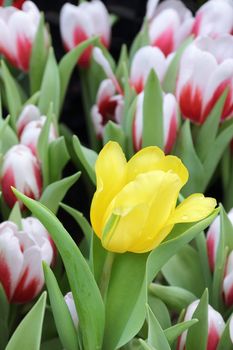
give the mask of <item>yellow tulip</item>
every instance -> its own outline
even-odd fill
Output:
[[[115,142],[110,141],[104,147],[100,153],[96,162],[96,169],[97,188],[92,201],[91,210],[91,223],[96,234],[101,240],[104,247],[109,251],[121,253],[126,252],[144,253],[153,249],[160,244],[171,231],[175,223],[192,222],[198,221],[209,215],[217,204],[215,199],[206,197],[202,194],[194,194],[185,199],[182,203],[176,206],[179,192],[188,180],[188,171],[180,159],[174,156],[165,156],[162,150],[157,147],[147,147],[138,152],[127,162],[120,146]]]

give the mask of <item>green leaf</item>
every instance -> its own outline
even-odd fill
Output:
[[[65,195],[72,185],[76,183],[81,174],[80,172],[77,173],[71,176],[64,178],[61,180],[54,182],[46,187],[40,199],[40,202],[53,212],[55,215],[58,209],[60,201],[61,202]]]
[[[177,77],[180,61],[181,58],[184,51],[187,47],[193,41],[192,37],[188,37],[183,43],[176,52],[170,64],[169,65],[162,83],[163,91],[167,93],[175,93]]]
[[[124,76],[124,69],[125,65],[127,68],[128,64],[128,58],[127,47],[124,43],[121,48],[120,56],[117,67],[115,73],[117,80],[123,83],[122,79]]]
[[[233,227],[232,223],[227,214],[223,206],[222,205],[220,206],[221,210],[220,212],[221,218],[221,230],[224,236],[225,244],[229,249],[229,251],[232,251],[233,249]]]
[[[153,283],[149,285],[149,293],[159,298],[171,309],[179,313],[195,300],[196,300],[196,296],[192,293],[182,288],[178,287],[170,286],[166,286]]]
[[[73,143],[74,149],[79,160],[82,165],[86,171],[93,184],[97,183],[96,182],[96,178],[95,175],[94,166],[97,158],[97,154],[94,151],[83,146],[81,144],[77,136],[75,134],[73,137]]]
[[[148,341],[147,339],[148,344],[154,347],[154,348],[166,350],[170,350],[170,346],[164,333],[158,321],[149,306],[147,304],[147,311],[148,331]]]
[[[44,16],[42,13],[41,16],[38,28],[33,43],[30,61],[29,75],[30,81],[30,86],[31,94],[35,93],[36,91],[40,90],[43,75],[47,59],[48,54],[48,50],[47,45],[45,41],[45,29]]]
[[[115,141],[119,143],[123,150],[125,149],[125,136],[124,132],[121,127],[121,126],[111,121],[109,121],[106,125],[104,129],[104,133],[103,138],[104,144],[111,140],[111,141]]]
[[[201,232],[195,239],[197,250],[199,257],[201,267],[202,265],[202,271],[205,285],[209,290],[211,296],[212,282],[212,275],[210,269],[208,255],[206,242],[206,238],[204,232]]]
[[[5,119],[0,119],[0,151],[3,155],[4,154],[8,151],[8,149],[12,147],[13,145],[18,144],[18,139],[15,133],[12,129],[8,124],[10,119],[10,116],[9,116]]]
[[[147,350],[158,350],[156,349],[152,346],[146,343],[147,342],[142,339],[139,339],[139,341],[142,347],[142,349]]]
[[[148,298],[148,304],[150,308],[155,316],[159,323],[162,328],[163,329],[167,328],[171,326],[171,321],[169,312],[166,305],[165,304],[160,298],[156,297],[151,293],[149,293]]]
[[[91,269],[95,277],[96,282],[99,283],[100,283],[102,273],[106,257],[107,253],[107,250],[104,249],[101,243],[101,241],[94,233],[92,236],[91,246],[90,257],[90,263]]]
[[[206,350],[207,343],[208,327],[208,290],[206,290],[203,294],[203,295],[194,313],[193,314],[192,319],[198,319],[199,322],[198,322],[189,329],[187,334],[186,345],[186,350],[191,350],[195,349],[202,350]]]
[[[154,70],[151,70],[146,83],[144,91],[143,110],[143,122],[142,143],[143,148],[147,146],[155,145],[163,149],[164,142],[163,137],[163,100],[161,87],[157,76]]]
[[[52,338],[54,339],[50,339],[42,343],[41,346],[40,350],[64,350],[62,345],[59,339],[60,338]]]
[[[195,249],[189,245],[185,245],[187,246],[182,247],[179,252],[175,255],[163,266],[162,271],[163,275],[170,285],[180,287],[189,291],[198,297],[201,297],[205,288],[205,284],[202,271],[202,267],[200,263],[200,259],[198,254]]]
[[[53,314],[59,337],[64,348],[68,350],[76,350],[78,346],[76,330],[68,308],[59,287],[55,277],[52,271],[46,263],[43,263],[44,272],[45,280],[49,295],[50,303],[52,308]]]
[[[38,106],[42,114],[48,115],[47,114],[52,103],[54,109],[53,112],[54,112],[56,117],[58,117],[58,113],[60,104],[60,79],[58,67],[54,54],[53,50],[54,49],[50,48],[48,57],[46,65],[43,76],[41,87],[41,92]]]
[[[16,350],[20,349],[29,350],[40,350],[41,337],[42,327],[45,309],[46,301],[46,292],[44,292],[36,303],[29,312],[24,318],[16,329],[11,338],[7,346],[6,345],[6,350]]]
[[[31,97],[30,95],[30,98],[26,100],[22,107],[22,111],[25,106],[30,104],[37,105],[39,100],[40,95],[40,91],[36,91]]]
[[[192,319],[192,320],[179,323],[171,327],[164,330],[164,333],[170,345],[172,345],[175,340],[185,331],[198,322],[198,320],[196,319]]]
[[[19,205],[19,202],[17,201],[12,209],[9,217],[9,221],[11,221],[15,223],[21,231],[22,227],[22,220],[21,222],[22,218],[21,213]]]
[[[150,44],[148,29],[148,24],[146,20],[145,20],[142,28],[137,35],[134,40],[131,46],[130,51],[130,55],[129,59],[130,61],[130,65],[131,65],[133,58],[136,52],[141,48]]]
[[[137,99],[136,97],[130,106],[128,112],[126,116],[126,134],[127,150],[126,154],[127,154],[129,158],[134,154],[133,135],[133,123],[135,115],[135,113],[137,105]]]
[[[5,291],[1,283],[0,284],[0,311],[1,309],[0,318],[0,349],[5,349],[5,348],[7,344],[9,334],[8,325],[8,321],[9,313],[10,309],[8,300],[6,296]]]
[[[67,149],[66,144],[64,137],[59,137],[51,142],[48,147],[49,157],[50,182],[52,183],[53,182],[61,178],[62,171],[64,167],[67,163],[70,157]]]
[[[78,313],[80,322],[80,326],[84,347],[86,349],[101,349],[104,326],[104,305],[97,285],[87,263],[77,246],[63,226],[59,221],[48,209],[38,202],[37,202],[14,190],[15,195],[32,211],[33,215],[37,217],[46,228],[50,234],[62,258],[65,268]]]
[[[60,102],[60,108],[62,107],[69,81],[73,70],[76,65],[79,58],[85,49],[92,44],[93,45],[97,42],[97,38],[91,38],[87,40],[86,40],[70,51],[65,55],[63,57],[59,64],[59,72],[61,85]]]
[[[232,315],[231,315],[228,320],[225,327],[220,339],[219,344],[218,342],[217,350],[232,350],[232,341],[230,337],[230,322],[232,318]]]

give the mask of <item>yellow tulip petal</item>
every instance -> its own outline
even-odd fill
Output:
[[[96,172],[97,188],[92,201],[90,215],[93,228],[96,234],[100,237],[102,230],[102,221],[106,210],[110,203],[114,197],[122,188],[125,184],[126,176],[126,160],[121,148],[116,142],[108,142],[101,151],[97,159],[95,168]]]
[[[195,194],[191,195],[187,198],[179,205],[177,207],[174,211],[173,215],[169,218],[168,224],[172,224],[186,222],[193,222],[201,220],[208,216],[214,209],[216,205],[217,204],[215,199],[214,198],[206,197],[202,194]]]
[[[135,179],[137,175],[151,171],[156,170],[156,163],[162,159],[165,158],[164,152],[159,148],[154,146],[150,146],[143,149],[136,153],[129,161],[127,165],[127,182],[129,182]]]

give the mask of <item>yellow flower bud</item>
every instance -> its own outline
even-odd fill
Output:
[[[97,188],[92,201],[91,210],[91,221],[94,231],[101,240],[103,245],[107,250],[120,253],[127,252],[143,253],[153,249],[160,244],[171,231],[175,223],[199,221],[209,215],[217,204],[215,199],[206,197],[202,194],[194,194],[185,199],[182,203],[176,206],[179,192],[188,180],[188,171],[179,158],[170,155],[165,156],[162,150],[153,146],[144,148],[136,154],[127,162],[120,146],[115,142],[110,141],[104,147],[100,153],[96,162],[96,170]]]

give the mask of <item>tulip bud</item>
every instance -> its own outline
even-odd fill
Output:
[[[225,323],[220,313],[215,310],[212,306],[208,305],[208,330],[207,345],[206,350],[217,350],[217,347],[222,334],[225,327]],[[185,316],[184,321],[188,321],[192,319],[194,313],[199,303],[199,300],[196,300],[188,306]],[[177,350],[185,350],[186,346],[187,331],[186,331],[178,338]]]
[[[0,282],[1,282],[9,301],[15,303],[23,303],[28,302],[35,298],[41,290],[44,284],[44,277],[42,267],[42,261],[45,261],[49,266],[51,263],[53,255],[53,250],[49,240],[45,237],[41,237],[25,230],[19,231],[16,225],[9,221],[7,221],[0,224]]]
[[[78,322],[79,322],[77,313],[74,301],[72,292],[68,292],[65,296],[64,298],[69,310],[71,316],[75,327],[76,329],[78,326]]]
[[[164,94],[163,99],[163,115],[164,147],[165,153],[170,153],[173,147],[176,140],[177,131],[178,127],[178,119],[179,121],[178,112],[178,106],[174,95],[170,94]],[[138,95],[136,111],[133,126],[133,138],[134,148],[137,152],[142,146],[142,141],[143,119],[143,104],[144,94],[143,92]]]
[[[3,159],[3,164],[2,168],[1,181],[3,196],[7,204],[12,208],[17,200],[11,189],[11,185],[27,196],[34,199],[39,199],[41,194],[42,188],[42,180],[40,167],[38,161],[29,148],[23,145],[16,145],[8,150]]]
[[[98,137],[101,138],[103,135],[104,126],[106,125],[109,120],[111,120],[117,123],[121,123],[123,113],[124,101],[122,94],[118,94],[113,83],[110,79],[106,79],[101,82],[97,95],[96,104],[92,108],[91,113],[94,126]]]
[[[233,316],[232,314],[231,319],[229,324],[229,328],[230,338],[231,342],[233,343]]]
[[[36,34],[40,19],[40,13],[38,9],[34,3],[30,1],[25,1],[22,6],[22,10],[17,9],[13,7],[0,8],[0,54],[4,55],[9,62],[14,66],[24,71],[28,71],[29,67],[32,45]]]
[[[32,121],[36,121],[40,119],[41,114],[38,107],[34,105],[30,104],[24,107],[21,113],[18,118],[17,123],[17,132],[20,137],[23,130],[28,123]]]
[[[152,69],[154,70],[158,77],[161,82],[166,72],[168,61],[165,57],[163,53],[159,48],[148,46],[144,46],[136,52],[132,62],[130,73],[130,81],[132,86],[133,86],[137,93],[139,93],[143,90],[149,74]]]
[[[89,2],[84,2],[77,6],[67,3],[63,6],[61,11],[60,18],[60,27],[62,39],[64,43],[65,48],[69,51],[82,42],[87,39],[95,35],[99,36],[102,43],[105,47],[109,47],[110,43],[111,29],[109,17],[108,13],[106,8],[102,2],[98,0],[96,0]],[[92,46],[89,46],[84,52],[77,63],[85,68],[89,63],[92,51]]]

